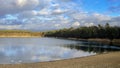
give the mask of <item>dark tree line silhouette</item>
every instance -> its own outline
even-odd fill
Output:
[[[57,30],[56,30],[45,32],[45,36],[52,37],[57,37],[72,38],[81,38],[85,39],[92,38],[106,38],[111,40],[114,39],[119,39],[120,37],[120,27],[118,26],[110,26],[107,22],[106,25],[103,26],[99,24],[98,26],[94,26],[84,27],[73,28],[73,27],[66,29],[68,28]]]

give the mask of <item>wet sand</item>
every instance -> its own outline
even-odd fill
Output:
[[[113,52],[111,53],[101,54],[94,56],[79,58],[72,59],[62,60],[47,62],[33,63],[21,64],[11,64],[7,65],[3,64],[5,65],[1,64],[0,67],[1,68],[120,68],[120,52]]]

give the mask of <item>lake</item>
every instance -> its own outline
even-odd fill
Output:
[[[0,38],[0,64],[11,64],[28,63],[39,62],[50,61],[66,59],[81,57],[89,56],[112,51],[120,51],[120,47],[114,45],[112,46],[113,45],[108,45],[100,43],[85,41],[80,41],[64,39],[54,38],[50,38],[44,37],[46,38]]]

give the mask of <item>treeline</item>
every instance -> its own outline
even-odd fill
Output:
[[[83,27],[75,28],[72,27],[67,29],[63,29],[51,31],[46,32],[45,35],[45,36],[54,37],[61,37],[70,38],[68,37],[73,38],[82,38],[86,39],[91,38],[106,38],[112,40],[112,39],[116,39],[120,38],[120,27],[116,26],[110,26],[107,22],[106,25],[103,26],[99,24],[98,26]]]
[[[0,30],[0,37],[4,36],[2,37],[6,36],[8,37],[11,36],[9,37],[14,36],[42,36],[40,37],[44,36],[43,32],[35,32],[24,30]]]

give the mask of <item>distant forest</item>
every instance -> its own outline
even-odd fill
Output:
[[[66,29],[68,28],[57,30],[49,31],[45,33],[45,36],[52,37],[57,37],[72,38],[81,38],[85,39],[92,38],[104,38],[112,40],[113,39],[119,39],[120,37],[120,27],[118,26],[110,26],[107,22],[105,25],[101,25],[99,24],[98,26],[94,26],[84,27],[86,26],[82,27],[74,28],[73,27]]]

